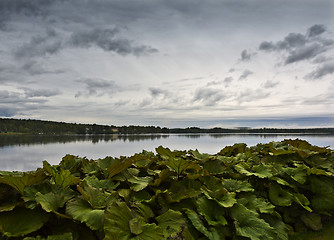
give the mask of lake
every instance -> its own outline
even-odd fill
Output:
[[[70,154],[91,159],[103,158],[107,156],[119,157],[120,156],[130,156],[143,150],[151,151],[155,151],[155,148],[161,145],[172,150],[181,150],[198,149],[200,152],[213,154],[217,153],[226,146],[232,145],[235,143],[245,143],[249,146],[253,146],[259,143],[267,143],[273,141],[280,141],[286,139],[295,139],[297,138],[306,140],[312,144],[323,147],[328,145],[332,150],[334,147],[334,135],[314,135],[292,134],[155,134],[153,135],[97,135],[91,136],[85,135],[55,136],[33,135],[35,136],[24,135],[0,136],[0,170],[15,171],[23,171],[34,170],[42,166],[42,161],[46,160],[51,164],[58,164],[66,154]]]

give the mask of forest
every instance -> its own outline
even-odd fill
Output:
[[[151,134],[196,133],[271,133],[275,134],[282,133],[294,133],[317,134],[334,134],[334,128],[307,128],[303,129],[299,128],[292,129],[282,128],[249,128],[245,127],[241,128],[201,128],[197,127],[177,128],[171,128],[156,126],[133,126],[135,125],[126,126],[104,125],[92,124],[70,123],[40,120],[24,119],[0,118],[0,134],[40,134],[51,135],[74,134]]]

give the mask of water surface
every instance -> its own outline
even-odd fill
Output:
[[[120,156],[130,156],[143,150],[151,151],[155,151],[155,148],[161,145],[172,150],[181,150],[198,149],[200,152],[213,154],[217,153],[226,146],[238,143],[245,143],[249,146],[253,146],[259,143],[267,143],[273,141],[280,141],[286,139],[304,139],[314,145],[321,146],[330,146],[333,150],[334,144],[334,135],[313,135],[291,134],[160,134],[156,135],[109,135],[79,136],[75,135],[69,136],[30,136],[26,135],[8,136],[0,136],[0,170],[21,171],[34,170],[42,165],[42,161],[45,160],[52,164],[58,164],[66,154],[70,154],[91,159],[103,158],[107,156],[119,157]]]

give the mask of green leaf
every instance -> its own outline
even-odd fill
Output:
[[[221,239],[218,232],[217,232],[215,228],[211,227],[213,228],[208,229],[203,222],[200,217],[195,211],[188,209],[184,209],[185,212],[188,218],[191,222],[194,227],[200,232],[206,236],[209,240],[219,240]]]
[[[64,156],[59,164],[60,167],[64,169],[70,170],[72,172],[77,172],[80,165],[83,160],[84,162],[84,160],[88,162],[88,160],[80,157],[68,154]]]
[[[234,166],[234,167],[238,172],[247,176],[256,176],[260,178],[269,178],[273,176],[273,175],[269,166],[261,164],[262,165],[254,165],[252,168],[251,165],[249,163],[243,162],[241,162]]]
[[[144,220],[137,216],[137,218],[132,212],[124,202],[115,202],[109,206],[106,212],[105,217],[104,231],[105,233],[105,240],[153,240],[160,240],[164,239],[163,234],[161,228],[153,224],[147,224]]]
[[[176,158],[171,158],[165,163],[167,167],[168,167],[176,172],[177,176],[179,176],[185,172],[185,170],[189,169],[193,169],[197,172],[201,170],[202,168],[200,165],[195,162],[180,158],[174,157]]]
[[[82,181],[77,187],[78,190],[81,194],[84,199],[90,204],[92,208],[97,209],[102,209],[104,208],[112,202],[115,198],[117,194],[115,191],[112,195],[110,192],[102,191],[96,188],[94,188],[88,185],[86,181]]]
[[[311,190],[313,194],[311,200],[310,198],[312,209],[313,209],[317,211],[330,211],[334,209],[334,179],[328,177],[322,176],[310,176],[309,181],[310,179],[310,184]]]
[[[9,212],[4,212],[0,213],[0,230],[5,236],[12,237],[17,237],[26,235],[39,229],[47,222],[49,218],[49,214],[39,209],[32,210],[24,208],[16,208]]]
[[[307,172],[308,175],[321,175],[328,176],[332,176],[334,175],[330,172],[328,172],[322,169],[319,169],[314,167],[307,170]]]
[[[226,215],[225,208],[219,205],[216,201],[209,199],[205,197],[200,197],[202,198],[198,198],[196,202],[197,206],[198,213],[202,215],[208,223],[210,225],[214,226],[221,225],[223,226],[227,224],[227,220],[225,219],[224,215]]]
[[[289,206],[292,204],[293,200],[293,194],[286,190],[282,189],[282,188],[280,185],[273,183],[269,189],[269,198],[271,202],[275,205],[282,206]]]
[[[21,203],[21,196],[19,192],[15,189],[9,185],[1,183],[0,184],[0,212],[6,211],[10,211],[15,208],[15,207]]]
[[[318,231],[322,229],[323,228],[321,220],[321,216],[319,214],[313,213],[306,213],[301,216],[301,220],[303,221],[305,225],[315,231]]]
[[[262,215],[263,219],[270,224],[270,226],[274,228],[275,229],[275,233],[277,236],[278,237],[273,239],[282,240],[289,240],[289,233],[288,235],[289,230],[288,226],[279,218],[275,217],[271,215],[265,214],[266,215]]]
[[[240,153],[244,153],[246,151],[247,147],[247,145],[243,143],[238,143],[231,146],[227,146],[218,153],[219,155],[228,156],[235,156]]]
[[[44,174],[43,170],[36,170],[38,171],[27,172],[21,173],[23,172],[11,172],[13,173],[7,172],[8,173],[2,172],[0,175],[0,183],[3,183],[8,185],[14,188],[20,192],[23,196],[24,189],[26,186],[30,186],[36,184],[41,183],[48,177]]]
[[[296,193],[294,195],[294,201],[307,210],[307,211],[312,212],[312,209],[309,207],[307,206],[311,204],[310,203],[309,200],[302,194]]]
[[[284,168],[282,168],[283,172],[287,174],[293,179],[299,183],[302,184],[304,184],[306,180],[307,175],[307,171],[309,168],[303,164],[295,164],[296,167],[294,168],[290,167]]]
[[[211,174],[222,174],[228,171],[227,170],[227,169],[223,162],[217,158],[215,159],[214,159],[207,161],[203,164],[203,168],[208,172]]]
[[[37,237],[27,237],[22,240],[73,240],[72,233],[63,233],[65,234],[54,235],[50,235],[46,238],[43,238],[39,236]]]
[[[195,150],[189,150],[188,152],[194,159],[202,161],[205,161],[212,157],[212,155],[205,153],[200,153],[197,149]]]
[[[230,208],[231,207],[237,202],[235,198],[236,194],[237,193],[232,192],[232,193],[227,191],[225,188],[222,188],[218,190],[214,191],[212,191],[206,188],[202,187],[203,192],[204,194],[208,199],[212,199],[216,201],[219,205],[226,208]]]
[[[275,232],[274,228],[272,227],[266,222],[263,219],[259,218],[257,213],[248,209],[241,204],[237,203],[231,209],[231,217],[235,220],[234,223],[236,230],[237,235],[249,238],[253,240],[264,240],[262,239],[270,240],[274,240]]]
[[[103,228],[104,218],[104,211],[99,209],[93,209],[88,202],[81,198],[78,197],[76,198],[68,201],[66,205],[66,213],[74,219],[79,221],[82,222],[86,223],[87,226],[93,230],[100,230]]]
[[[131,183],[131,184],[130,188],[135,191],[140,191],[147,187],[152,180],[153,178],[149,176],[144,177],[140,177],[134,176],[132,175],[131,177],[126,180]]]
[[[48,172],[53,178],[54,181],[56,185],[60,186],[64,189],[70,186],[71,185],[78,184],[76,183],[80,182],[80,178],[73,176],[69,170],[60,169],[58,170],[53,166],[50,165],[47,161],[43,161],[43,166],[44,170]]]
[[[105,233],[105,240],[126,240],[130,239],[131,233],[129,225],[129,223],[133,216],[132,215],[131,211],[124,202],[120,202],[120,203],[115,202],[111,205],[110,205],[105,213],[104,231]]]
[[[249,209],[255,212],[263,213],[267,213],[270,214],[274,212],[275,206],[264,199],[265,198],[259,197],[255,196],[257,195],[251,194],[245,194],[240,198],[238,199],[238,203],[240,203]]]
[[[164,182],[168,182],[170,181],[170,177],[175,175],[175,172],[173,172],[168,169],[164,169],[160,172],[159,173],[158,177],[153,181],[155,182],[150,183],[150,185],[155,186],[159,186]]]
[[[292,188],[294,188],[294,186],[283,179],[278,177],[272,177],[269,179],[276,181],[278,184],[291,187]]]
[[[128,168],[132,165],[132,159],[130,158],[128,158],[124,161],[123,161],[120,159],[115,159],[111,165],[109,166],[107,170],[108,170],[109,174],[108,178],[110,178],[120,173]]]
[[[110,179],[99,179],[94,175],[90,176],[88,176],[83,179],[88,185],[94,188],[99,189],[103,191],[105,190],[110,191],[112,191],[119,186],[120,182],[115,182]]]
[[[172,182],[171,186],[169,189],[170,195],[173,200],[178,201],[183,200],[181,199],[191,198],[195,197],[202,193],[201,188],[200,190],[201,184],[199,181],[186,178],[181,180]]]
[[[36,202],[40,204],[43,209],[48,212],[55,212],[60,208],[64,207],[65,203],[74,196],[74,192],[70,190],[65,191],[60,190],[56,192],[50,192],[46,194],[43,194],[39,192],[37,192],[35,196]]]
[[[169,238],[168,237],[172,238],[176,238],[182,231],[186,226],[186,223],[183,217],[181,212],[172,210],[173,209],[169,209],[168,211],[161,215],[157,217],[156,216],[157,223],[158,221],[158,226],[162,228],[165,239]]]
[[[250,183],[246,181],[242,180],[230,179],[224,179],[223,182],[224,187],[229,191],[232,192],[250,192],[254,191],[254,189]]]

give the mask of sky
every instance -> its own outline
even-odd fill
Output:
[[[329,0],[141,0],[0,0],[0,117],[114,125],[145,125],[167,127],[189,127],[193,126],[205,128],[218,127],[334,127],[334,2]]]

